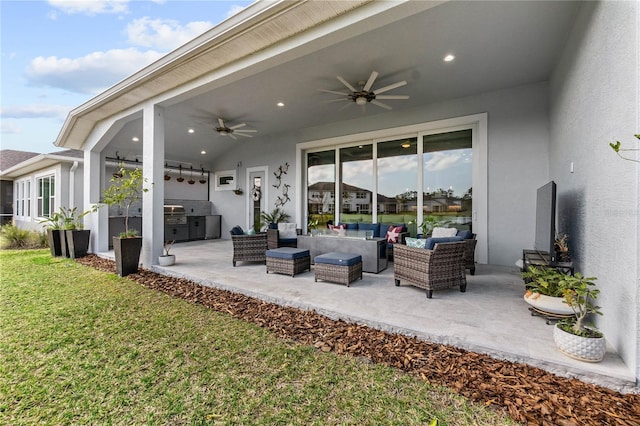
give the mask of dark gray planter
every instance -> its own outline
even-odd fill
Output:
[[[56,229],[57,230],[47,229],[47,236],[48,244],[50,248],[51,254],[53,257],[57,257],[62,256],[61,241],[61,231]]]
[[[59,232],[60,238],[61,256],[69,258],[70,257],[69,248],[66,239],[66,230],[60,230],[60,234]]]
[[[142,245],[142,237],[125,238],[113,237],[113,243],[116,265],[116,271],[119,276],[123,277],[138,271],[140,254]]]
[[[87,255],[89,244],[90,234],[90,230],[66,230],[65,232],[67,249],[69,253],[69,257],[73,259],[83,257]]]

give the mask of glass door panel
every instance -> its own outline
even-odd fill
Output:
[[[373,148],[371,144],[342,148],[340,150],[340,165],[341,169],[340,194],[340,203],[341,207],[340,222],[372,222],[373,184]]]
[[[335,217],[335,183],[336,179],[335,156],[335,150],[329,150],[320,152],[312,152],[307,154],[307,204],[308,224],[312,224],[320,228],[325,228],[328,223],[334,223]]]

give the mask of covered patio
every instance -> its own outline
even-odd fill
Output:
[[[467,275],[467,291],[463,294],[456,288],[434,292],[433,300],[426,299],[424,290],[406,285],[395,287],[393,277],[393,264],[379,274],[364,273],[363,279],[353,282],[350,287],[321,281],[315,283],[313,270],[291,277],[278,274],[267,274],[264,263],[239,262],[237,267],[232,266],[232,245],[230,240],[207,240],[176,244],[171,249],[177,260],[171,267],[150,266],[151,271],[194,281],[204,285],[239,293],[280,305],[315,311],[328,317],[366,325],[386,331],[414,336],[428,341],[450,345],[502,359],[532,365],[564,377],[573,377],[620,391],[636,391],[634,374],[610,346],[604,360],[599,363],[584,363],[567,357],[556,350],[552,337],[552,326],[547,324],[543,318],[531,316],[523,299],[523,285],[518,268],[490,265],[478,265],[475,276]],[[102,257],[113,259],[113,251],[98,253]]]

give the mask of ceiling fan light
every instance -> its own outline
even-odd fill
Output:
[[[361,96],[359,97],[357,97],[355,101],[357,105],[361,105],[361,106],[366,104],[367,103],[367,99],[365,97]]]
[[[219,133],[220,135],[225,136],[229,133],[225,130],[220,130]]]

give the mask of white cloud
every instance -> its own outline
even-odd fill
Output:
[[[425,163],[425,169],[430,172],[441,171],[449,168],[459,161],[462,156],[458,153],[454,153],[434,152],[431,157]]]
[[[46,57],[38,57],[32,60],[26,71],[26,76],[30,85],[35,86],[55,87],[73,92],[87,94],[96,94],[102,91],[160,58],[163,54],[159,52],[151,51],[142,52],[133,48],[128,49],[115,49],[104,52],[95,52],[80,58],[73,59],[67,58],[59,58],[54,56]]]
[[[186,43],[199,35],[212,28],[212,23],[205,21],[197,21],[188,23],[183,26],[178,21],[166,19],[152,19],[148,17],[138,18],[127,25],[126,32],[129,43],[138,46],[146,47],[166,51],[172,50]]]
[[[128,4],[129,0],[49,0],[49,4],[53,7],[67,14],[83,14],[91,16],[99,14],[112,13],[126,13],[128,10]],[[53,14],[49,16],[53,19],[55,19],[57,15]]]
[[[22,129],[16,124],[12,122],[4,120],[3,119],[0,123],[0,133],[5,134],[20,134],[22,133]]]
[[[43,104],[32,104],[34,105],[14,106],[0,109],[0,116],[4,118],[13,118],[17,119],[30,118],[59,118],[64,119],[70,110],[71,108],[67,106]]]

